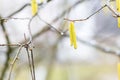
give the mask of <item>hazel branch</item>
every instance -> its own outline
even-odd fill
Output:
[[[116,18],[120,17],[120,15],[112,9],[109,5],[106,4],[104,5],[99,9],[87,17],[82,19],[72,19],[64,18],[64,20],[71,21],[72,22],[76,22],[83,21],[87,20],[98,13],[100,11],[106,7],[115,15],[112,16]]]

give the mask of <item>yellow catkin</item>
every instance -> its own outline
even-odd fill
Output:
[[[74,49],[77,49],[77,43],[76,38],[76,34],[77,33],[73,32],[73,37],[74,45]]]
[[[76,50],[77,46],[76,35],[75,30],[74,23],[72,23],[72,30],[73,42],[74,47]]]
[[[37,14],[38,10],[38,5],[36,1],[37,0],[33,0],[31,1],[32,11],[32,15],[35,16]]]
[[[70,43],[72,47],[73,44],[73,38],[72,31],[72,27],[73,23],[71,22],[69,26],[69,30],[70,38]]]
[[[70,22],[69,30],[70,32],[70,37],[71,45],[74,45],[75,50],[77,47],[76,35],[75,30],[74,23],[72,22]]]
[[[120,0],[116,0],[116,7],[119,14],[120,12]],[[120,18],[118,18],[118,28],[120,28]]]
[[[119,62],[117,66],[118,72],[118,80],[120,80],[120,64]]]
[[[118,18],[118,28],[120,28],[120,18]]]

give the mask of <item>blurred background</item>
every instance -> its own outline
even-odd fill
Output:
[[[64,20],[64,18],[73,19],[82,19],[86,18],[102,7],[103,5],[108,4],[116,12],[116,5],[115,1],[101,0],[43,0],[43,2],[37,0],[37,3],[39,3],[39,9],[38,14],[41,18],[41,19],[36,15],[32,20],[30,24],[32,34],[33,38],[33,44],[35,47],[33,50],[34,55],[35,67],[35,72],[36,80],[118,80],[117,69],[117,63],[119,62],[120,48],[120,43],[119,38],[120,30],[117,26],[117,19],[113,17],[112,12],[108,8],[104,8],[93,16],[88,19],[89,20],[75,22],[75,27],[77,38],[77,44],[78,48],[76,49],[70,46],[69,32],[68,31],[69,21]],[[29,32],[28,27],[30,19],[11,19],[14,18],[31,18],[32,16],[31,11],[30,0],[0,0],[0,19],[4,18],[8,20],[2,23],[1,19],[0,32],[0,44],[14,44],[23,43],[25,40],[24,33],[28,39],[29,37]],[[11,46],[0,46],[0,70],[1,80],[8,80],[8,76],[10,71],[10,64],[13,60],[17,52],[19,47]],[[30,73],[28,60],[26,50],[27,49],[23,48],[20,53],[20,54],[11,74],[11,80],[31,80],[31,73]],[[6,33],[9,36],[6,39]],[[2,24],[4,24],[4,30]]]

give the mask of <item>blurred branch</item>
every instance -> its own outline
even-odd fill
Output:
[[[47,0],[47,2],[51,1],[53,0]]]
[[[0,72],[2,73],[0,79],[0,80],[4,80],[3,79],[7,70],[9,66],[10,53],[12,52],[12,48],[9,46],[7,46],[7,50],[5,54],[6,54],[6,59],[3,70]],[[0,21],[1,26],[3,31],[6,42],[6,44],[11,44],[8,34],[4,25],[4,21],[2,21],[4,20]]]
[[[8,80],[10,80],[12,72],[14,66],[16,61],[17,61],[18,57],[23,46],[21,45],[19,49],[18,48],[18,52],[17,52],[15,57],[11,65],[10,71],[9,75]]]
[[[112,54],[116,56],[120,56],[120,50],[115,50],[109,47],[106,47],[102,46],[95,41],[94,40],[88,41],[83,40],[78,37],[77,36],[77,40],[80,42],[92,47],[98,49],[98,50],[103,52],[106,53]],[[65,36],[64,34],[64,37],[68,37],[70,36],[66,34]]]
[[[59,36],[56,42],[51,48],[52,54],[51,52],[50,59],[48,61],[47,68],[47,72],[46,79],[44,80],[50,80],[52,73],[53,68],[54,70],[54,61],[56,58],[57,46],[57,45],[61,39],[63,37]]]
[[[52,48],[53,48],[52,51],[53,49],[53,53],[49,56],[51,56],[50,60],[48,61],[47,68],[47,72],[46,79],[44,80],[50,80],[50,76],[51,77],[54,64],[54,61],[56,57],[57,45],[56,43]]]

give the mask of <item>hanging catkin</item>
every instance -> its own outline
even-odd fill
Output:
[[[36,1],[37,0],[32,0],[31,3],[32,11],[32,15],[35,16],[37,14],[38,10],[38,5]]]
[[[120,12],[120,0],[116,0],[116,7],[119,14]],[[120,28],[120,17],[118,17],[118,28]]]
[[[119,62],[117,66],[118,76],[118,80],[120,80],[120,64]]]
[[[75,50],[77,48],[77,44],[76,37],[75,29],[74,22],[70,22],[69,26],[69,30],[70,40],[71,46],[74,46]]]

